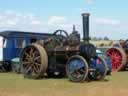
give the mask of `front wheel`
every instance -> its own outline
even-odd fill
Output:
[[[90,67],[89,70],[90,68],[89,75],[88,74],[89,78],[89,79],[96,80],[96,81],[103,80],[104,80],[105,77],[107,73],[107,64],[103,57],[96,57],[92,59],[91,62],[90,66],[88,67]],[[91,69],[94,69],[92,72]]]
[[[69,79],[70,80],[74,82],[83,82],[86,78],[88,74],[88,64],[86,60],[81,56],[77,55],[73,56],[72,56],[68,61],[66,65],[66,72]]]

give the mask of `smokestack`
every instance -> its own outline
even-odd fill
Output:
[[[89,43],[89,18],[90,14],[88,13],[84,13],[82,14],[83,22],[83,41]]]

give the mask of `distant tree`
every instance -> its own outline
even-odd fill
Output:
[[[102,37],[99,37],[98,40],[103,40]]]
[[[92,37],[92,40],[98,40],[98,38],[96,37]]]
[[[105,35],[104,40],[108,40],[110,39],[106,36]]]
[[[104,38],[100,37],[92,37],[91,40],[97,40],[95,41],[100,40],[104,40]]]

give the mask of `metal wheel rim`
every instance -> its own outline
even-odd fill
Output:
[[[126,55],[124,51],[120,48],[111,48],[106,51],[106,55],[110,58],[110,60],[112,67],[112,71],[119,71],[124,68],[124,67],[126,64]]]
[[[82,56],[77,55],[73,56],[68,61],[66,65],[66,73],[67,73],[69,80],[73,81],[73,82],[83,82],[86,78],[88,74],[88,65],[86,61]],[[70,64],[72,63],[70,61],[72,61],[73,59],[78,59],[78,60],[81,60],[83,62],[84,66],[81,68],[76,70],[75,68],[74,73],[70,73],[71,71],[70,71]],[[74,76],[77,75],[78,77]],[[82,74],[83,76],[80,76]],[[79,76],[80,76],[80,77]]]
[[[48,63],[47,59],[47,55],[44,49],[40,45],[36,44],[32,44],[32,45],[27,46],[23,51],[21,55],[20,61],[22,70],[22,74],[23,73],[25,77],[36,79],[40,78],[46,70],[47,68],[47,61]],[[43,55],[42,57],[42,55],[44,54],[44,59],[42,60]]]
[[[89,71],[89,77],[90,79],[99,80],[103,80],[105,77],[107,73],[107,65],[103,57],[95,57],[97,58],[93,58],[93,59],[95,63],[94,65],[95,65],[94,69],[96,69],[93,73],[92,71],[92,75]]]

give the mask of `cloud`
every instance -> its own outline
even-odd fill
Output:
[[[73,24],[67,21],[69,20],[65,17],[63,16],[52,16],[46,20],[45,21],[40,18],[34,14],[32,13],[28,13],[18,12],[11,10],[9,10],[5,11],[7,10],[0,12],[0,31],[11,30],[27,31],[38,32],[49,32],[53,31],[57,29],[64,29],[68,30],[71,29],[71,28]]]
[[[90,5],[92,5],[94,2],[94,0],[87,0],[87,4]]]
[[[41,25],[42,23],[42,22],[38,20],[35,20],[31,21],[31,24],[34,25]]]
[[[6,23],[8,25],[16,25],[16,21],[12,20],[7,20]]]
[[[119,22],[121,21],[112,19],[104,18],[99,18],[95,19],[96,24],[107,25],[119,25],[121,23]]]
[[[81,13],[90,12],[86,9],[81,8],[80,10],[79,8],[80,13]]]
[[[18,18],[13,17],[9,18],[8,16],[2,16],[4,17],[0,16],[0,27],[8,27],[15,26],[19,20]]]
[[[112,18],[105,17],[107,18],[101,17],[97,17],[91,16],[90,21],[90,35],[93,37],[100,37],[104,38],[102,37],[106,36],[113,40],[126,39],[127,39],[127,35],[126,37],[128,30],[128,26],[127,28],[128,24],[128,20],[123,18],[125,20],[120,19]]]
[[[52,30],[61,29],[68,30],[70,34],[72,32],[72,28],[73,24],[76,24],[74,23],[69,21],[66,17],[62,16],[52,16],[48,19],[47,23],[49,28],[54,29]]]
[[[3,18],[3,16],[0,16],[0,20],[4,19]]]
[[[3,14],[11,15],[15,14],[15,11],[11,10],[7,10],[3,12],[5,13]]]
[[[30,25],[37,26],[43,26],[43,24],[44,22],[36,16],[32,14],[27,15],[25,18],[29,18],[30,22]]]
[[[32,13],[27,13],[11,11],[7,10],[7,11],[0,12],[0,31],[11,30],[15,30],[29,32],[29,31],[36,32],[51,33],[58,29],[63,29],[70,33],[72,32],[72,27],[75,23],[76,27],[76,30],[78,30],[82,37],[82,28],[81,17],[79,17],[80,19],[72,21],[67,18],[64,16],[50,16],[47,20],[43,20],[43,17],[41,18]],[[107,36],[111,38],[112,39],[118,39],[127,37],[125,32],[128,32],[128,27],[127,29],[128,23],[128,21],[126,20],[122,21],[122,20],[113,19],[109,18],[101,18],[93,17],[91,14],[90,21],[90,36],[95,36],[102,37]],[[119,34],[116,34],[117,33]]]
[[[51,16],[48,21],[48,24],[52,25],[57,24],[63,24],[67,22],[67,18],[62,16]]]
[[[9,27],[14,26],[19,22],[19,19],[16,15],[14,11],[8,10],[7,11],[1,12],[0,13],[1,13],[0,16],[0,28],[5,28]]]
[[[29,28],[34,26],[32,25],[41,25],[42,23],[42,21],[38,19],[39,18],[34,15],[30,13],[25,13],[17,12],[10,10],[5,10],[7,11],[0,12],[1,13],[0,16],[0,28],[4,30],[14,30],[12,29],[16,30],[15,29],[25,30],[26,27],[26,31],[28,29],[31,29]]]

